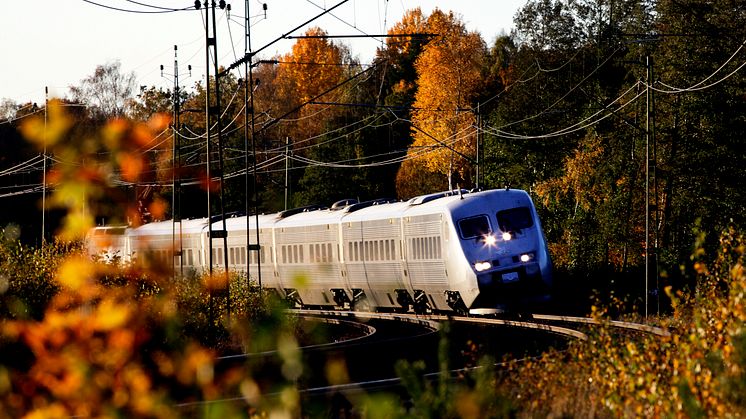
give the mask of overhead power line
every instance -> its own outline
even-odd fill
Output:
[[[173,9],[156,7],[157,6],[148,5],[131,1],[129,2],[159,9],[161,10],[152,10],[148,11],[144,10],[140,10],[126,9],[107,5],[96,2],[89,0],[81,0],[87,3],[100,7],[112,10],[129,13],[146,14],[157,14],[177,12],[184,11],[194,10],[193,5],[182,8]]]

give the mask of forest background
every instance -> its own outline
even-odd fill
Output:
[[[454,12],[410,10],[388,33],[412,36],[388,38],[370,65],[362,65],[344,44],[324,37],[323,27],[310,30],[285,56],[260,57],[253,69],[254,131],[260,212],[313,204],[329,205],[339,199],[407,198],[420,194],[455,188],[520,188],[528,191],[537,204],[560,281],[570,278],[580,287],[620,290],[640,303],[646,295],[658,296],[666,284],[685,285],[681,264],[689,258],[698,231],[720,232],[730,225],[743,226],[745,154],[740,146],[746,120],[746,79],[741,69],[746,63],[746,1],[530,0],[515,16],[515,29],[488,45],[477,32],[469,32]],[[116,173],[109,180],[136,209],[123,216],[120,208],[88,208],[100,223],[137,223],[173,217],[206,216],[205,172],[206,160],[205,86],[199,82],[188,89],[172,90],[138,85],[133,74],[123,74],[118,62],[103,63],[61,102],[66,112],[75,117],[70,137],[87,138],[115,117],[143,122],[178,109],[179,130],[168,127],[123,156],[111,156],[136,171]],[[45,160],[51,173],[81,162],[52,154],[43,156],[23,139],[18,129],[27,116],[47,113],[45,105],[6,103],[2,105],[0,176],[3,209],[0,224],[17,226],[22,241],[38,244],[41,238],[41,165]],[[231,72],[220,79],[226,212],[245,210],[246,121],[244,81]],[[44,232],[50,240],[64,213],[47,211]],[[653,283],[644,285],[646,241]],[[173,179],[180,182],[178,205],[172,205]],[[212,161],[217,161],[217,138],[211,138]],[[54,176],[46,184],[54,189]]]

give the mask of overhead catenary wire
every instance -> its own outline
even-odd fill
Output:
[[[190,11],[194,10],[193,4],[182,8],[159,8],[160,10],[142,10],[126,9],[107,5],[89,0],[82,0],[83,2],[91,4],[100,7],[121,12],[140,14],[158,14],[178,12],[185,11]],[[140,4],[133,1],[127,0],[131,3]],[[145,5],[151,7],[156,7],[154,6]]]

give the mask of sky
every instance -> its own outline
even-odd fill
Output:
[[[4,2],[0,18],[2,33],[0,37],[0,99],[10,99],[18,103],[45,102],[45,87],[49,87],[49,97],[68,97],[70,85],[79,85],[84,78],[92,74],[97,66],[119,60],[124,72],[134,72],[139,86],[173,88],[174,46],[177,46],[180,85],[187,87],[192,86],[205,76],[205,44],[204,9],[196,11],[192,0],[10,0]],[[216,10],[219,66],[227,66],[244,56],[245,46],[244,25],[245,7],[248,2],[251,19],[251,46],[254,51],[266,46],[256,57],[263,59],[288,52],[295,40],[276,40],[284,34],[302,35],[308,27],[319,26],[330,35],[370,35],[383,34],[401,19],[405,11],[419,6],[426,15],[436,8],[453,12],[462,19],[468,29],[479,32],[488,45],[501,33],[509,33],[513,26],[513,15],[527,0],[350,0],[298,30],[290,31],[343,0],[225,0],[231,7],[230,18],[224,10]],[[351,38],[334,40],[349,45],[353,54],[364,63],[370,62],[382,39]],[[164,8],[189,10],[162,13]],[[266,18],[262,6],[264,2],[267,6]],[[191,77],[187,68],[188,64],[192,66]],[[165,67],[161,76],[160,64]]]

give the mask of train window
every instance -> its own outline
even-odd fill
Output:
[[[459,230],[463,239],[468,239],[482,236],[490,232],[490,228],[488,218],[486,215],[480,215],[475,217],[465,218],[458,221]]]
[[[287,251],[286,246],[282,246],[282,264],[287,263]]]
[[[442,256],[441,241],[439,237],[436,237],[436,258],[441,260]]]
[[[247,264],[246,255],[246,248],[242,247],[240,249],[240,262],[242,265],[246,265]]]
[[[333,262],[334,257],[333,256],[333,250],[332,245],[331,243],[327,243],[327,246],[328,262]]]
[[[321,248],[321,262],[326,262],[327,260],[327,250],[326,246],[322,245]]]
[[[310,245],[309,246],[309,256],[310,260],[312,263],[317,262],[316,257],[316,253],[315,249],[317,245],[312,244]]]
[[[504,232],[513,232],[533,226],[533,220],[530,209],[527,207],[519,207],[497,212],[497,219],[500,230]]]
[[[229,251],[229,263],[232,265],[236,264],[235,263],[235,248],[230,248]]]
[[[354,242],[354,256],[352,256],[352,259],[355,261],[359,261],[358,244],[358,242]]]
[[[385,242],[385,260],[390,260],[391,258],[390,246],[390,242],[391,241],[387,240]]]

